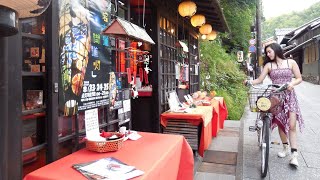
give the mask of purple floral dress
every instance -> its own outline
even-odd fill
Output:
[[[282,129],[283,133],[284,131],[287,136],[290,128],[290,125],[289,112],[295,112],[297,116],[297,121],[299,124],[299,128],[301,132],[304,126],[304,124],[298,103],[297,97],[295,92],[294,89],[291,91],[287,90],[286,92],[285,90],[285,96],[283,105],[283,109],[280,113],[276,114],[274,114],[272,122],[272,129],[276,127],[277,126]],[[271,67],[271,71],[269,75],[271,80],[273,84],[277,84],[281,85],[292,81],[292,70],[289,68],[282,68],[272,69],[272,65]]]

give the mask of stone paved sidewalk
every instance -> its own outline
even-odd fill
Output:
[[[213,138],[212,142],[208,149],[205,153],[201,163],[200,161],[198,167],[196,167],[197,171],[195,174],[195,180],[235,180],[237,168],[238,156],[238,152],[240,128],[240,121],[226,120],[224,124],[224,129],[220,130],[217,137]]]

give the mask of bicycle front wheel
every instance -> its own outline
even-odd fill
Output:
[[[268,169],[269,154],[270,142],[270,119],[269,117],[265,117],[263,123],[262,132],[262,138],[261,155],[261,175],[262,177],[266,177]]]

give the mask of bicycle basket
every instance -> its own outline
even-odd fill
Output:
[[[257,89],[251,88],[248,92],[248,96],[249,104],[251,112],[257,112],[259,111],[257,107],[257,102],[258,98],[263,97],[269,97],[271,93],[271,89]]]

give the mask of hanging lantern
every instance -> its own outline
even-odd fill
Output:
[[[192,26],[196,27],[200,27],[205,24],[206,20],[205,21],[205,16],[200,14],[195,14],[197,15],[192,16],[190,21],[191,21]]]
[[[205,40],[207,37],[207,36],[203,34],[202,36],[201,34],[201,39]]]
[[[213,31],[207,35],[207,40],[211,40],[211,41],[215,39],[216,39],[217,35],[217,32],[215,30],[211,30]]]
[[[212,26],[209,24],[205,24],[199,28],[199,32],[202,34],[208,35],[207,34],[211,33],[212,29]]]
[[[189,17],[193,16],[196,12],[197,11],[197,7],[195,3],[189,0],[186,1],[182,2],[181,2],[178,7],[178,11],[181,16],[184,17]]]

